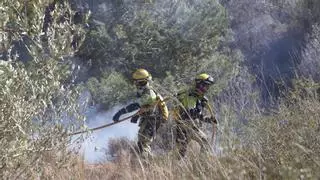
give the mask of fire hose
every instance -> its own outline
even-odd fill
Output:
[[[140,109],[138,112],[132,115],[117,121],[103,125],[98,127],[85,130],[72,133],[69,133],[68,136],[71,136],[84,133],[97,130],[105,128],[116,124],[122,122],[131,118],[134,116],[142,114],[144,111],[144,109]],[[167,97],[162,100],[162,101],[166,101],[171,98],[169,97]],[[159,100],[155,102],[154,105],[158,104],[161,100]]]
[[[131,118],[134,116],[141,114],[142,112],[140,109],[138,112],[132,115],[117,121],[103,125],[98,127],[85,130],[72,133],[68,134],[68,136],[71,136],[84,133],[97,130],[105,128],[116,124],[122,122]]]
[[[127,120],[133,117],[134,116],[139,115],[143,113],[143,109],[140,109],[138,112],[132,115],[127,117],[114,122],[110,123],[97,127],[85,130],[72,133],[69,133],[68,136],[71,136],[80,134],[92,131],[94,131],[108,127],[109,127],[116,124]],[[216,125],[213,121],[212,126],[212,138],[214,144],[214,138],[216,129]],[[206,106],[207,106],[212,117],[214,117],[214,113],[211,106],[207,103]],[[163,101],[170,99],[170,97],[165,97]],[[158,100],[156,104],[160,102]]]
[[[215,141],[216,127],[217,124],[213,121],[212,122],[212,144],[215,145]],[[214,112],[211,106],[209,105],[211,104],[206,103],[207,108],[208,108],[210,113],[213,119],[215,117],[214,114]]]

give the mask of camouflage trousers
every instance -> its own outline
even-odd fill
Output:
[[[151,150],[151,144],[153,141],[156,135],[156,133],[162,122],[162,118],[158,116],[149,116],[145,117],[142,117],[140,122],[139,125],[140,128],[138,132],[138,143],[139,152],[143,157],[147,157],[151,155],[152,155]]]
[[[196,126],[192,120],[181,120],[177,122],[177,129],[176,140],[176,144],[180,157],[184,157],[186,154],[188,146],[191,140],[196,140],[194,141],[198,142],[201,147],[201,152],[209,152],[211,148],[209,143],[207,137],[204,132],[203,132]]]

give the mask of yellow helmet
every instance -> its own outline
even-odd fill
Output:
[[[133,80],[151,80],[151,75],[147,70],[143,69],[137,69],[133,74],[132,76]]]
[[[199,74],[195,79],[195,80],[197,84],[200,83],[204,83],[209,85],[213,84],[213,78],[209,75],[205,73],[201,73],[203,74]]]

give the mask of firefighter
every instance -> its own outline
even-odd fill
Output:
[[[179,101],[179,105],[175,106],[174,115],[176,122],[177,132],[176,139],[176,143],[180,157],[185,157],[188,145],[191,140],[197,141],[200,145],[202,151],[210,151],[210,146],[207,138],[204,132],[200,131],[200,125],[202,122],[211,123],[217,123],[215,117],[205,116],[203,112],[204,112],[205,108],[208,108],[208,100],[205,95],[209,88],[213,83],[213,79],[209,74],[203,73],[198,75],[195,79],[195,84],[190,88],[186,90],[182,91],[177,94],[177,98]]]
[[[113,117],[114,122],[119,121],[120,116],[124,114],[132,112],[139,109],[143,112],[138,114],[140,115],[136,115],[131,118],[131,123],[137,123],[138,119],[140,118],[139,124],[138,139],[137,143],[139,152],[143,157],[151,156],[151,149],[150,145],[155,137],[157,130],[160,126],[162,122],[163,124],[168,118],[168,109],[160,94],[153,89],[150,85],[150,82],[152,78],[150,73],[144,69],[138,69],[132,74],[133,81],[137,89],[137,101],[119,110]]]

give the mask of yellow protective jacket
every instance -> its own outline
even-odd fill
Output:
[[[205,96],[197,94],[195,90],[193,89],[190,89],[181,91],[177,94],[177,100],[178,98],[179,102],[178,106],[175,107],[174,112],[174,116],[175,120],[194,119],[204,120],[203,119],[203,111],[206,106],[206,104],[208,100]]]
[[[113,117],[113,121],[118,121],[120,116],[123,114],[129,113],[134,111],[140,109],[140,113],[136,115],[131,118],[131,122],[136,123],[139,118],[139,116],[145,116],[143,117],[150,116],[161,116],[162,120],[166,121],[168,118],[169,114],[168,109],[161,95],[159,94],[149,86],[145,87],[143,88],[145,89],[139,89],[138,93],[137,94],[138,99],[137,102],[129,104],[129,105],[119,110]]]
[[[145,113],[149,113],[154,114],[160,113],[163,120],[167,120],[169,115],[169,112],[166,104],[162,96],[158,93],[151,87],[147,87],[141,94],[138,94],[139,99],[138,102],[141,107],[147,109]]]

